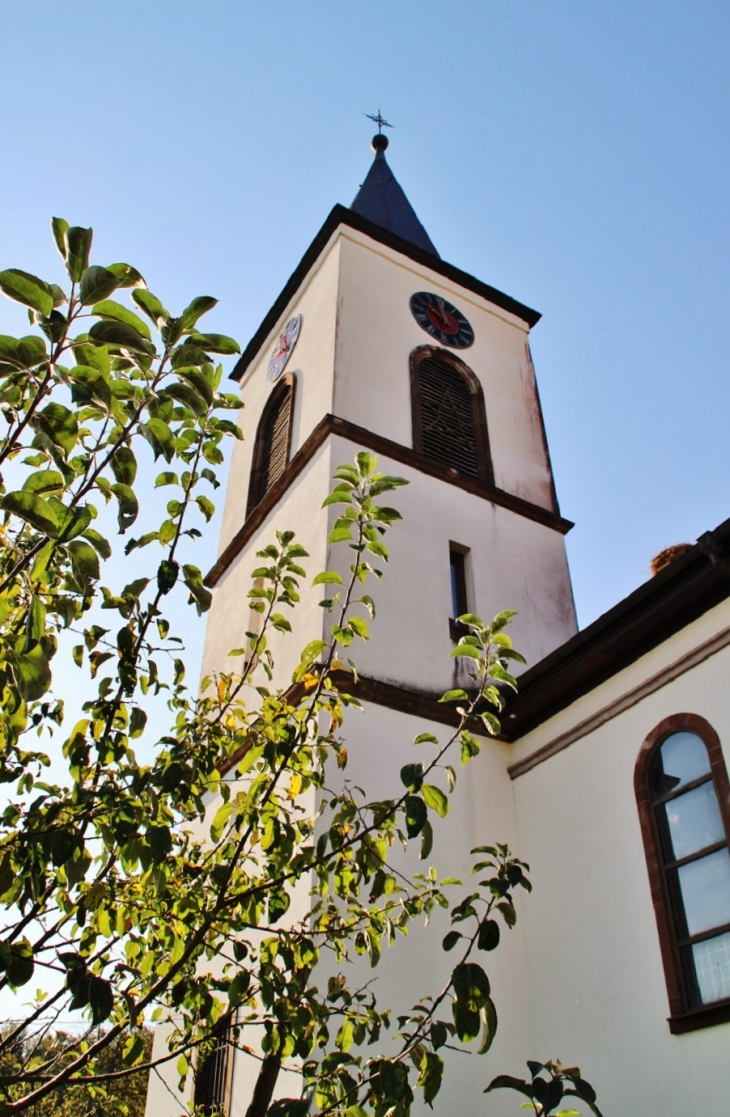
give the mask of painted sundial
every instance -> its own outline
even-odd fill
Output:
[[[461,311],[445,299],[434,293],[422,291],[413,294],[410,299],[410,308],[418,324],[434,339],[447,346],[458,349],[468,348],[474,341],[474,329]]]
[[[267,380],[271,382],[276,381],[282,373],[296,344],[300,332],[302,321],[302,315],[294,315],[286,324],[273,349],[268,365]]]

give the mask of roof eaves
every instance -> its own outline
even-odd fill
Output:
[[[729,519],[707,534],[691,549],[545,658],[520,676],[518,693],[508,703],[503,721],[504,737],[510,741],[517,740],[629,665],[730,596],[730,523]]]

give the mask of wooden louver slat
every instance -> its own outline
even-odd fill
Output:
[[[288,380],[277,385],[264,413],[257,433],[249,507],[249,513],[260,503],[285,470],[288,463],[293,399],[293,384]]]
[[[479,478],[478,440],[474,416],[473,396],[463,375],[447,361],[425,355],[417,365],[417,387],[420,403],[420,424],[421,452],[427,457],[451,467],[468,476]]]

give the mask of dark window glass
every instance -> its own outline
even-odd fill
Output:
[[[226,1016],[214,1026],[215,1044],[212,1051],[202,1062],[195,1075],[194,1104],[201,1107],[206,1115],[228,1111],[228,1095],[230,1060],[232,1056],[231,1036],[232,1020],[230,1016]]]
[[[648,781],[671,915],[675,948],[678,952],[687,1009],[730,998],[730,854],[706,744],[698,734],[682,730],[667,736],[655,753],[649,765]]]
[[[451,549],[450,554],[450,564],[452,607],[452,616],[454,620],[468,611],[466,590],[465,557],[464,553]]]

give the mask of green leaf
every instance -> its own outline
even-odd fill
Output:
[[[136,738],[140,737],[143,732],[147,722],[147,715],[144,710],[139,707],[134,707],[131,712],[129,726],[129,733],[131,737]],[[171,846],[169,831],[166,827],[162,828],[168,837],[168,851]],[[150,829],[147,833],[149,840],[150,834]]]
[[[173,434],[169,426],[159,418],[150,418],[147,422],[139,424],[138,431],[152,447],[155,461],[161,454],[169,464],[175,454],[175,443]]]
[[[108,542],[100,533],[93,529],[87,529],[82,534],[84,538],[88,540],[95,549],[102,559],[106,559],[111,558],[112,550]]]
[[[344,541],[352,541],[351,529],[343,526],[343,527],[333,529],[328,538],[328,542],[333,544]]]
[[[93,344],[87,341],[82,343],[76,343],[73,350],[75,360],[78,365],[91,367],[101,374],[105,379],[109,379],[111,370],[109,354],[107,349],[102,345]]]
[[[486,974],[481,966],[476,963],[466,963],[457,965],[452,974],[452,981],[455,994],[457,999],[480,1006],[485,1003],[490,994],[490,984]]]
[[[306,645],[301,654],[300,661],[302,665],[309,666],[315,661],[328,646],[324,641],[318,639],[312,641]]]
[[[444,950],[450,952],[462,937],[461,933],[457,931],[450,931],[444,938],[442,944]]]
[[[313,586],[320,584],[342,584],[342,578],[337,572],[329,571],[324,571],[315,576],[312,582]]]
[[[118,321],[128,325],[148,340],[152,339],[151,334],[148,326],[141,318],[128,308],[113,300],[105,299],[92,307],[92,314],[107,320]]]
[[[67,258],[66,234],[69,228],[69,223],[65,220],[61,218],[53,217],[51,223],[52,232],[58,250],[64,260]]]
[[[11,662],[16,682],[23,696],[26,701],[35,701],[41,698],[48,690],[51,684],[51,673],[47,658],[44,654],[40,644],[25,653],[14,656]]]
[[[166,396],[173,398],[191,410],[196,417],[200,417],[206,413],[208,406],[205,401],[192,385],[184,381],[176,381],[169,384],[168,383],[160,394]]]
[[[416,792],[420,791],[423,781],[423,765],[420,762],[408,764],[401,768],[400,773],[400,778],[405,787],[410,790]]]
[[[26,631],[26,638],[22,651],[26,653],[39,643],[45,632],[46,608],[38,595],[34,594],[31,599],[27,614]]]
[[[130,486],[134,484],[137,472],[137,461],[133,451],[128,445],[121,445],[116,450],[111,460],[111,467],[116,481],[122,484]]]
[[[112,394],[110,383],[95,367],[79,365],[69,372],[69,377],[72,382],[72,400],[76,403],[98,405],[106,412],[111,406]]]
[[[183,565],[183,578],[186,586],[190,592],[191,598],[194,602],[199,615],[208,610],[212,600],[212,594],[204,587],[202,575],[198,568],[189,564]]]
[[[206,373],[197,368],[184,366],[176,368],[177,374],[184,380],[192,386],[208,407],[212,404],[214,396],[213,387]]]
[[[8,269],[0,272],[0,289],[10,299],[37,310],[47,318],[53,309],[53,294],[50,286],[36,276],[17,269]]]
[[[100,575],[98,554],[89,543],[81,539],[76,539],[66,545],[71,557],[75,576],[77,581],[85,592],[87,591],[92,580],[98,580]]]
[[[433,828],[428,820],[424,823],[421,835],[421,846],[419,854],[419,860],[425,860],[430,854],[433,847]]]
[[[4,372],[9,372],[15,369],[30,369],[47,360],[48,356],[45,341],[36,335],[28,335],[18,338],[0,334],[0,369]]]
[[[74,448],[78,439],[78,425],[74,413],[63,405],[56,403],[50,403],[34,416],[31,423],[38,433],[45,436],[68,455]]]
[[[483,657],[483,653],[481,649],[470,644],[461,644],[461,643],[451,650],[450,655],[452,657],[467,657],[477,660],[481,660]]]
[[[23,491],[38,494],[55,492],[59,492],[63,490],[64,484],[63,477],[58,471],[47,469],[30,474],[23,485]]]
[[[182,331],[187,334],[195,325],[198,319],[217,305],[218,300],[209,296],[201,296],[194,299],[183,312],[181,316]]]
[[[439,700],[439,702],[464,701],[469,701],[469,695],[462,689],[454,689],[445,692]]]
[[[208,523],[210,521],[215,512],[215,506],[206,496],[199,496],[195,498],[197,504]]]
[[[417,796],[409,795],[405,801],[405,811],[407,835],[410,839],[418,836],[427,820],[427,808],[423,799]]]
[[[30,943],[26,938],[12,944],[2,943],[0,950],[0,969],[5,972],[9,984],[15,988],[25,985],[33,977],[34,965],[32,948]]]
[[[125,323],[108,319],[102,319],[91,327],[88,335],[95,341],[114,346],[134,352],[143,353],[149,355],[154,355],[154,346],[149,342],[134,328]]]
[[[495,920],[487,919],[480,925],[477,943],[478,949],[486,951],[494,950],[498,946],[500,939],[500,926]]]
[[[180,485],[179,476],[175,473],[170,471],[164,471],[157,476],[155,483],[155,488],[162,487],[169,485]]]
[[[478,1049],[478,1054],[484,1054],[489,1051],[496,1035],[498,1023],[496,1009],[491,997],[487,999],[481,1010],[483,1030],[480,1045]]]
[[[436,811],[439,816],[443,818],[448,814],[449,808],[448,797],[437,786],[425,784],[422,789],[422,794],[427,806]]]
[[[157,298],[152,293],[145,289],[137,289],[132,292],[132,299],[154,323],[157,326],[160,322],[169,317],[169,312]]]
[[[509,1075],[502,1074],[495,1077],[489,1085],[483,1092],[487,1093],[497,1089],[511,1089],[516,1091],[531,1099],[533,1095],[532,1087],[528,1082]]]
[[[122,288],[139,287],[144,287],[144,280],[140,273],[133,267],[125,263],[114,263],[107,266],[107,270],[116,276],[118,280],[118,286]]]
[[[216,334],[200,334],[194,331],[191,335],[191,340],[199,344],[206,350],[215,353],[225,355],[231,355],[240,353],[240,345],[233,339],[224,335]]]
[[[443,1076],[444,1064],[442,1059],[434,1052],[425,1050],[419,1066],[420,1073],[416,1084],[423,1089],[423,1101],[430,1105],[439,1092]]]
[[[369,639],[369,628],[366,620],[360,617],[354,616],[350,616],[348,620],[349,626],[355,633],[355,634],[364,639]]]
[[[118,483],[111,486],[111,490],[117,498],[118,504],[118,519],[120,534],[124,533],[134,522],[137,517],[139,509],[137,498],[130,486],[122,483]]]
[[[91,228],[76,227],[69,227],[64,235],[67,248],[67,269],[69,276],[73,282],[79,282],[84,272],[88,267],[89,256],[94,232]]]
[[[109,981],[94,975],[89,978],[89,1003],[91,1007],[93,1024],[100,1024],[110,1016],[113,1010],[114,1000],[112,987]]]
[[[179,572],[179,564],[173,560],[163,559],[158,568],[157,581],[158,587],[161,594],[167,594],[175,586]]]
[[[249,971],[242,969],[236,975],[231,982],[229,987],[228,994],[229,1002],[232,1009],[238,1007],[243,1000],[249,987],[251,978]]]
[[[46,501],[34,493],[25,491],[19,491],[6,494],[2,501],[3,510],[18,516],[44,535],[54,538],[58,535],[59,526],[56,514]]]
[[[85,270],[81,278],[79,289],[79,295],[82,305],[88,306],[101,300],[106,300],[110,294],[114,292],[118,286],[118,281],[115,275],[104,267],[93,265]],[[98,314],[98,307],[94,307],[93,313]]]

